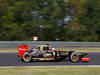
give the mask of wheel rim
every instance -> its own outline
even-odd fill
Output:
[[[77,55],[73,55],[72,60],[75,61],[79,58],[78,57]]]

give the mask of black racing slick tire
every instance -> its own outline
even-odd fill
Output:
[[[26,51],[23,55],[22,60],[27,63],[31,61],[32,57],[31,59],[31,54],[27,52]]]
[[[78,62],[80,58],[78,53],[76,52],[74,52],[72,53],[70,58],[72,62]]]

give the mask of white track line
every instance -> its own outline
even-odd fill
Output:
[[[100,67],[100,65],[80,65],[72,66],[74,65],[70,66],[72,65],[68,66],[3,66],[5,67],[0,66],[0,68],[7,68],[5,69],[10,68],[19,68],[24,67],[33,68],[38,67],[36,68],[41,67]]]

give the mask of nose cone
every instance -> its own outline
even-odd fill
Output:
[[[84,57],[80,60],[83,62],[89,62],[90,60],[90,58],[88,57]]]

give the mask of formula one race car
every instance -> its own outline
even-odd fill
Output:
[[[88,54],[84,53],[75,51],[70,51],[60,50],[56,50],[53,48],[49,48],[51,47],[47,44],[48,45],[39,45],[34,48],[33,48],[29,50],[28,51],[28,46],[26,45],[20,45],[18,48],[18,55],[22,60],[22,61],[26,62],[35,61],[69,61],[67,60],[74,62],[83,61],[84,62],[88,62],[90,59],[88,57],[84,57]]]

